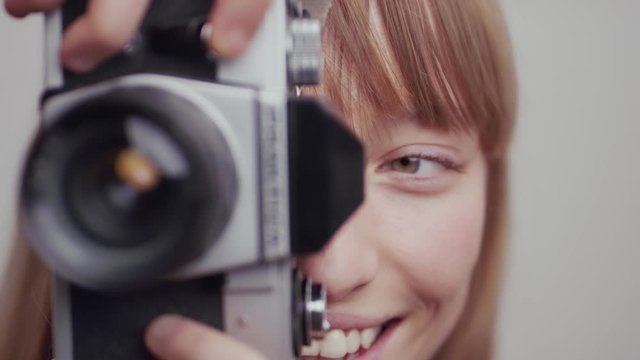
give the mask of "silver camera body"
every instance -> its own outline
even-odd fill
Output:
[[[312,338],[321,338],[329,327],[324,317],[324,289],[295,271],[295,255],[317,252],[362,200],[362,152],[359,144],[322,106],[311,100],[289,98],[293,85],[317,82],[320,69],[320,24],[303,16],[303,5],[295,1],[275,0],[248,51],[235,60],[214,59],[201,49],[200,37],[209,30],[201,17],[208,12],[207,1],[155,0],[140,33],[125,52],[87,76],[64,73],[56,55],[63,30],[83,8],[84,1],[68,1],[63,9],[46,16],[47,90],[42,103],[42,126],[30,151],[23,174],[21,220],[35,250],[54,273],[54,335],[56,359],[150,358],[142,343],[142,331],[151,319],[162,313],[175,312],[215,326],[252,345],[271,359],[293,359]],[[168,9],[179,9],[181,21],[174,21]],[[192,13],[183,9],[194,5]]]

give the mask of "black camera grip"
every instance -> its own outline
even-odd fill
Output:
[[[154,287],[136,291],[112,293],[89,290],[71,285],[69,289],[72,312],[71,317],[73,332],[72,346],[73,358],[79,360],[147,359],[154,359],[145,348],[143,340],[144,330],[155,317],[164,314],[178,314],[191,318],[219,329],[223,329],[222,287],[224,283],[224,276],[214,276],[188,281],[163,283]]]

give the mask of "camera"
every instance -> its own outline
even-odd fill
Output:
[[[212,30],[206,20],[212,0],[153,0],[136,36],[123,51],[87,74],[75,74],[63,70],[56,55],[64,29],[85,12],[86,0],[67,0],[61,9],[46,15],[46,87],[41,104],[42,123],[27,156],[22,177],[20,222],[34,249],[53,272],[53,328],[55,359],[152,359],[143,344],[143,329],[153,318],[164,313],[182,314],[222,330],[254,346],[272,360],[298,357],[302,346],[322,337],[329,326],[324,316],[325,289],[296,270],[295,257],[319,252],[336,230],[361,203],[363,196],[363,157],[361,145],[327,108],[314,99],[291,96],[295,86],[317,83],[321,67],[320,24],[307,13],[302,1],[274,0],[249,49],[237,60],[221,60],[207,50],[203,40]]]

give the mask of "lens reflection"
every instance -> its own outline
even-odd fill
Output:
[[[188,165],[184,156],[169,134],[151,122],[139,116],[125,116],[115,121],[101,122],[99,126],[93,124],[84,131],[77,129],[79,151],[75,151],[74,159],[69,162],[64,191],[70,212],[80,228],[97,241],[109,246],[122,247],[132,247],[151,240],[163,231],[163,225],[169,223],[183,191],[185,180],[189,174]],[[132,127],[139,130],[131,132]]]

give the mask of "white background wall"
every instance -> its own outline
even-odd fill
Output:
[[[513,39],[520,80],[521,104],[513,161],[513,201],[514,215],[513,236],[500,329],[499,358],[503,360],[554,359],[571,360],[640,359],[640,260],[640,188],[639,152],[640,123],[640,0],[503,0]],[[13,208],[19,163],[36,118],[36,99],[41,85],[40,54],[40,23],[36,17],[20,22],[9,20],[2,12],[0,22],[0,268],[4,260],[13,225]]]
[[[513,159],[513,182],[514,233],[501,328],[500,359],[537,359],[640,359],[640,245],[640,171],[638,158],[640,149],[640,0],[503,0],[513,39],[520,80],[521,106]]]
[[[16,189],[21,161],[29,139],[37,123],[37,106],[39,93],[42,86],[42,22],[40,17],[31,17],[23,21],[19,21],[12,19],[4,12],[4,8],[0,8],[0,275],[9,250],[9,244],[14,228],[14,210],[17,200]]]

